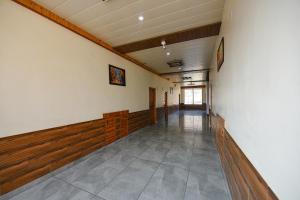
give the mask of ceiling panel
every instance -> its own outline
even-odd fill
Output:
[[[52,1],[48,0],[38,0],[34,1],[36,2],[50,10],[52,10],[56,7],[67,1],[68,0],[50,0]]]
[[[180,71],[193,70],[204,69],[208,68],[212,57],[213,51],[217,36],[204,38],[178,43],[170,45],[167,44],[167,48],[163,49],[162,47],[157,47],[149,49],[133,52],[128,54],[128,55],[137,59],[145,63],[160,73],[164,73]],[[175,68],[170,68],[167,64],[167,62],[171,61],[177,59],[182,59],[185,65],[181,69]],[[169,57],[165,54],[170,51],[171,55]]]
[[[100,38],[114,46],[120,45],[131,42],[157,36],[161,34],[165,34],[187,29],[220,21],[222,16],[224,0],[110,0],[106,3],[101,0],[34,0],[57,14]],[[145,19],[142,23],[138,19],[138,15],[143,15]]]
[[[224,0],[109,0],[105,2],[101,0],[33,0],[74,24],[89,32],[113,46],[117,46],[154,37],[215,23],[221,21],[223,12]],[[171,56],[166,56],[166,52],[160,47],[133,52],[128,55],[133,57],[149,66],[160,73],[187,70],[204,69],[209,67],[216,37],[209,37],[170,45],[167,44],[167,50],[171,52]],[[167,62],[176,59],[183,59],[185,65],[180,69],[172,69],[168,67]],[[137,19],[141,15],[145,16],[143,23]],[[198,79],[193,76],[193,80]]]

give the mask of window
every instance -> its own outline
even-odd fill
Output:
[[[184,103],[187,104],[202,104],[202,88],[191,88],[189,89],[185,89],[184,92]]]

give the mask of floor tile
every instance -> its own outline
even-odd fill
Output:
[[[158,163],[144,160],[136,159],[119,175],[102,191],[98,195],[108,200],[136,200],[139,196],[150,179],[151,177],[157,169],[159,165]]]
[[[163,143],[158,143],[160,144],[154,145],[146,150],[146,151],[139,155],[137,156],[142,159],[147,160],[158,162],[162,162],[163,159],[167,153],[170,149]]]
[[[121,172],[121,169],[115,169],[109,166],[101,165],[97,167],[88,172],[81,175],[71,182],[71,184],[79,188],[89,192],[95,194],[99,193],[107,184]]]
[[[188,170],[189,168],[189,164],[192,157],[192,149],[187,148],[177,145],[179,146],[172,147],[172,149],[167,153],[162,162],[162,163],[175,166],[178,167]]]
[[[53,178],[49,178],[49,179],[43,182],[38,184],[27,190],[17,195],[10,199],[13,200],[84,200],[82,199],[91,200],[104,200],[95,196],[89,193],[81,190],[69,184],[57,179]]]
[[[185,195],[185,200],[229,200],[229,196],[225,181],[223,177],[216,176],[211,174],[202,174],[191,172],[189,174],[186,192]]]
[[[157,170],[153,176],[145,189],[142,193],[139,199],[140,200],[182,200],[184,197],[186,186],[187,181],[188,171],[183,169],[168,165],[161,165],[158,170]]]

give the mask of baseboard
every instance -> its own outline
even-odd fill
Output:
[[[206,110],[206,104],[204,103],[199,105],[195,104],[193,104],[189,105],[191,104],[185,104],[181,103],[180,105],[180,109],[191,110]]]
[[[136,130],[148,125],[150,120],[149,110],[130,113],[127,111],[123,111],[103,114],[103,119],[95,120],[33,132],[0,138],[0,196],[9,192],[39,178],[88,154],[121,138]]]
[[[224,126],[225,122],[224,119],[217,115],[211,114],[211,125],[215,138],[218,151],[220,155],[221,161],[229,186],[233,200],[279,200],[274,193],[264,180],[239,147],[227,131]]]

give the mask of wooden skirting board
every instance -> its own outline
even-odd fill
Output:
[[[199,105],[195,104],[182,104],[184,103],[180,104],[180,109],[192,110],[196,109],[201,110],[206,110],[206,103],[200,104]]]
[[[211,124],[213,132],[215,137],[217,148],[219,152],[221,160],[222,165],[225,172],[233,200],[279,200],[255,168],[248,159],[227,131],[224,126],[225,122],[221,117],[217,115],[211,114]]]
[[[102,119],[95,120],[54,128],[2,138],[0,138],[0,196],[36,179],[92,152],[121,138],[136,130],[148,125],[150,120],[149,110],[130,113],[127,110],[118,112],[104,114]]]

